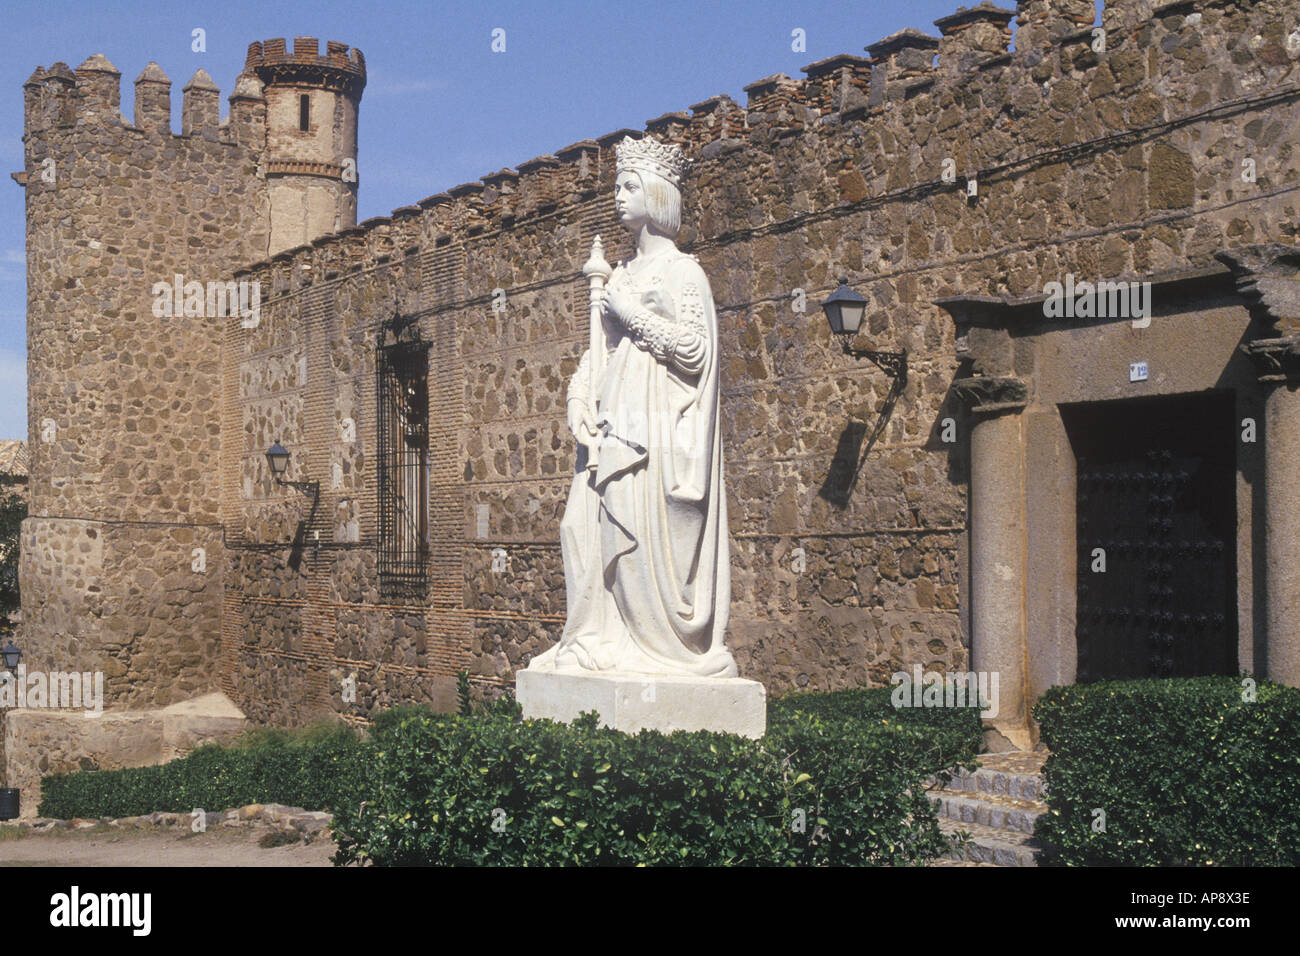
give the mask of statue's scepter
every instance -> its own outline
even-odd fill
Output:
[[[598,384],[604,369],[606,351],[603,320],[600,303],[601,295],[613,270],[604,257],[600,235],[596,235],[593,240],[590,256],[581,271],[589,280],[590,324],[588,397],[592,413],[597,412],[598,394]],[[597,466],[593,446],[587,460],[589,469]]]

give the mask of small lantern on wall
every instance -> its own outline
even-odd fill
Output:
[[[851,336],[858,333],[865,310],[866,299],[849,287],[847,278],[841,277],[839,287],[821,304],[833,334],[837,336]]]
[[[895,380],[897,390],[901,389],[907,382],[907,350],[889,351],[853,348],[849,342],[858,334],[865,313],[866,299],[849,286],[847,278],[841,277],[839,287],[821,304],[833,336],[839,340],[845,354],[868,358]]]
[[[314,481],[302,482],[284,480],[290,457],[290,452],[281,445],[278,438],[265,453],[269,468],[276,483],[296,488],[306,494],[317,495],[319,490],[319,482]]]
[[[271,473],[277,482],[281,482],[286,472],[290,454],[279,442],[278,438],[265,453]]]
[[[9,641],[0,653],[0,658],[2,658],[4,667],[8,670],[12,671],[16,669],[22,657],[22,651]]]

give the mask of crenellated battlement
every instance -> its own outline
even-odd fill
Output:
[[[178,134],[171,129],[171,80],[156,62],[150,62],[134,80],[135,100],[133,119],[129,122],[121,113],[121,73],[105,56],[95,53],[74,70],[59,61],[47,70],[39,65],[24,85],[24,140],[59,138],[80,127],[116,127],[130,132],[156,136],[176,135],[237,144],[256,151],[265,148],[266,104],[260,80],[252,73],[241,74],[229,99],[231,105],[228,120],[220,121],[220,89],[204,69],[198,69],[182,89],[182,128]]]
[[[364,56],[360,50],[336,41],[327,41],[325,54],[319,52],[319,40],[314,37],[295,37],[291,53],[282,37],[249,44],[244,71],[255,73],[267,84],[275,83],[324,89],[359,98],[366,82],[366,66]]]
[[[617,142],[644,135],[683,145],[690,157],[679,242],[704,267],[716,306],[736,608],[729,628],[749,667],[783,690],[887,682],[899,661],[965,671],[980,646],[969,533],[975,456],[1004,458],[1034,471],[1066,462],[1059,487],[1070,515],[1069,433],[1057,427],[1060,404],[1210,389],[1255,404],[1261,394],[1239,346],[1253,321],[1214,254],[1251,243],[1300,241],[1294,198],[1300,178],[1300,11],[1294,0],[1192,2],[1174,5],[1112,0],[1095,35],[1091,4],[1010,1],[957,10],[925,31],[912,29],[745,85],[743,97],[717,96],[520,161],[248,268],[273,293],[256,330],[228,323],[223,459],[232,560],[223,669],[231,693],[259,715],[291,714],[317,701],[339,713],[337,682],[353,672],[377,699],[420,698],[421,689],[396,686],[386,670],[396,648],[423,683],[466,668],[486,685],[501,686],[561,632],[564,595],[558,540],[576,446],[564,425],[568,384],[588,343],[589,285],[579,271],[598,233],[612,262],[632,249],[610,202]],[[375,349],[398,324],[422,347],[415,395],[428,396],[428,485],[430,592],[384,608],[384,580],[372,558],[392,537],[385,519],[383,368]],[[1172,272],[1197,279],[1160,284],[1151,327],[1096,318],[1061,323],[1032,308],[1048,282],[1143,277]],[[273,487],[262,452],[285,434],[300,476],[320,481],[319,556],[309,546],[306,574],[264,554],[291,534],[268,515],[301,499]],[[842,353],[815,306],[845,276],[867,305],[857,346],[894,363],[855,361]],[[305,611],[275,619],[259,611],[263,594],[298,595],[309,579]],[[279,653],[314,619],[319,647],[287,659]],[[1033,511],[1058,488],[1041,484],[1003,497]],[[1000,302],[998,321],[962,317],[956,302]],[[876,429],[866,445],[846,446],[848,420]],[[857,460],[862,479],[839,494],[836,472]],[[1048,620],[1021,617],[1032,583],[1010,598],[1008,620]],[[1151,376],[1135,383],[1125,367],[1149,359]],[[306,685],[302,656],[331,680]],[[816,630],[826,637],[805,648],[789,636]],[[789,567],[793,547],[806,548],[807,566]],[[1065,672],[1043,667],[1016,685]],[[492,571],[504,553],[512,574]]]
[[[619,130],[501,170],[421,201],[426,230],[448,238],[480,235],[590,199],[599,182],[612,177],[614,145],[626,136],[648,135],[684,146],[697,160],[708,162],[741,147],[769,153],[791,137],[818,136],[849,121],[890,133],[893,142],[905,142],[941,113],[941,128],[951,129],[974,104],[988,115],[1009,117],[1013,126],[999,125],[998,147],[981,153],[976,143],[986,130],[962,130],[929,169],[904,168],[877,180],[878,187],[938,179],[938,163],[947,155],[978,166],[1006,157],[1008,136],[1015,154],[1087,139],[1102,125],[1117,129],[1172,114],[1174,104],[1152,102],[1149,92],[1128,104],[1130,91],[1168,82],[1203,63],[1205,31],[1219,30],[1242,74],[1231,85],[1236,94],[1276,81],[1294,69],[1300,47],[1285,48],[1284,39],[1298,24],[1281,25],[1267,10],[1285,6],[1244,0],[1110,0],[1103,13],[1104,51],[1097,52],[1092,0],[1019,0],[1014,10],[986,1],[934,21],[939,37],[909,27],[865,46],[866,57],[844,53],[808,64],[799,80],[777,73],[746,85],[744,106],[723,95],[645,121],[644,130]],[[1106,112],[1084,123],[1077,114],[1087,100]],[[286,54],[281,43],[275,57],[311,56],[310,50]],[[1017,21],[1016,50],[1010,51],[1012,20]]]
[[[912,28],[906,28],[866,47],[870,56],[871,80],[868,106],[874,108],[904,98],[913,85],[933,80],[937,71],[934,65],[935,54],[940,44],[939,39]]]
[[[1012,36],[1010,24],[1016,17],[1016,11],[1001,8],[985,0],[974,8],[959,7],[958,12],[933,22],[941,34],[938,49],[938,69],[944,77],[956,77],[966,74],[993,59],[1007,54]]]

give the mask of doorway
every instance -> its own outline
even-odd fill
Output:
[[[1076,633],[1078,682],[1237,673],[1236,538],[1236,437],[1233,394],[1226,390],[1197,394],[1063,405],[1059,407],[1077,463],[1077,592]]]

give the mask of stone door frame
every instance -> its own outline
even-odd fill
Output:
[[[1236,395],[1237,421],[1255,420],[1256,442],[1237,441],[1238,662],[1241,669],[1300,687],[1300,247],[1269,244],[1219,252],[1211,266],[1121,280],[1151,282],[1152,324],[1138,329],[1129,318],[1058,319],[1044,317],[1042,294],[1019,299],[958,295],[935,301],[953,315],[959,369],[951,391],[969,410],[963,432],[969,443],[968,586],[962,589],[962,615],[969,623],[972,670],[999,672],[999,713],[985,722],[990,750],[1031,749],[1038,741],[1038,729],[1030,715],[1033,703],[1050,686],[1074,683],[1076,671],[1076,461],[1058,408],[1062,404],[1228,389]],[[1127,361],[1149,361],[1151,378],[1141,383],[1126,382]]]

